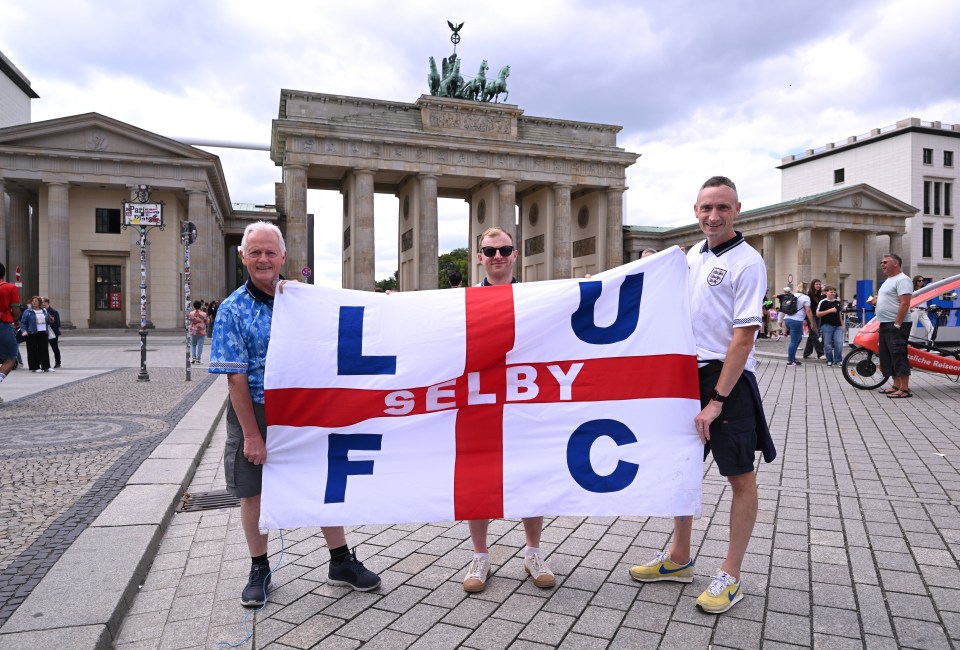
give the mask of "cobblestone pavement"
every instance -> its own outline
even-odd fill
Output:
[[[15,371],[3,384],[4,401],[0,426],[0,623],[4,623],[81,532],[101,513],[143,461],[189,409],[213,379],[199,371],[190,383],[184,382],[184,371],[176,368],[150,367],[150,383],[136,381],[139,367],[139,339],[133,339],[135,354],[130,353],[126,338],[95,336],[88,345],[85,337],[64,336],[62,343],[65,368],[52,374]],[[157,337],[154,361],[179,355],[176,337]],[[126,363],[137,368],[121,368]]]
[[[848,386],[837,370],[815,362],[791,369],[784,364],[785,344],[763,341],[759,348],[774,356],[760,360],[758,379],[781,456],[773,463],[759,467],[760,513],[743,572],[745,599],[721,617],[700,613],[693,604],[725,555],[731,490],[710,461],[705,467],[703,516],[695,522],[696,580],[690,585],[667,583],[642,585],[631,580],[626,570],[666,546],[672,522],[663,519],[548,517],[542,543],[559,581],[555,590],[539,590],[525,579],[520,552],[524,539],[520,521],[504,520],[491,524],[493,575],[484,594],[466,595],[460,583],[471,554],[466,524],[453,522],[348,528],[348,540],[368,567],[380,572],[384,583],[378,592],[358,593],[325,584],[328,554],[318,528],[285,531],[282,561],[266,608],[255,615],[254,637],[241,645],[246,648],[566,648],[898,648],[947,648],[960,646],[960,423],[957,416],[960,386],[931,375],[914,375],[915,398],[896,400]],[[116,639],[120,648],[215,648],[220,641],[238,643],[244,636],[239,595],[250,567],[236,508],[174,515],[152,567]],[[189,488],[192,493],[222,488],[222,421]],[[274,564],[278,559],[281,539],[274,533],[269,544]]]

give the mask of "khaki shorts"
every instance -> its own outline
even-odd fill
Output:
[[[262,465],[254,465],[247,460],[243,453],[243,446],[244,438],[242,428],[231,404],[228,400],[227,409],[227,436],[224,455],[224,469],[227,491],[233,496],[240,498],[246,498],[259,496],[261,492],[262,480]],[[263,404],[253,403],[253,408],[260,433],[265,443],[267,428],[265,418],[265,408]]]

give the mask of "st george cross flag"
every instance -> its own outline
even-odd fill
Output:
[[[265,377],[265,397],[268,431],[261,506],[261,530],[322,525],[356,525],[549,515],[613,515],[664,516],[700,514],[703,448],[693,423],[700,409],[695,354],[686,284],[687,260],[678,248],[674,248],[589,278],[388,295],[287,283],[276,297]]]

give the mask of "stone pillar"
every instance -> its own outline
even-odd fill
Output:
[[[807,287],[812,279],[811,249],[812,239],[812,230],[809,228],[801,228],[797,234],[797,274],[796,283],[803,282]]]
[[[191,248],[191,302],[198,299],[208,301],[212,299],[209,292],[209,272],[211,264],[208,243],[213,234],[210,224],[210,212],[207,202],[207,192],[200,190],[192,190],[187,192],[188,196],[188,213],[187,218],[197,227],[198,240]]]
[[[10,267],[10,257],[7,253],[7,235],[9,223],[9,218],[6,210],[5,187],[5,181],[3,177],[0,177],[0,259],[6,267]],[[12,282],[12,273],[8,272],[7,280]]]
[[[558,184],[554,186],[553,244],[553,266],[552,279],[568,279],[572,277],[571,221],[571,185]]]
[[[47,261],[48,271],[47,294],[52,304],[57,306],[64,326],[71,327],[70,272],[69,185],[64,182],[47,182],[47,236],[48,250]]]
[[[871,232],[865,232],[863,236],[863,260],[862,279],[869,280],[873,283],[873,291],[875,294],[878,288],[876,283],[877,279],[877,267],[878,267],[876,234]]]
[[[507,180],[500,180],[498,183],[498,209],[496,225],[508,233],[517,245],[516,219],[516,185],[515,181]]]
[[[424,290],[436,289],[438,285],[438,224],[437,191],[437,176],[428,174],[420,174],[419,179],[419,197],[417,267],[417,290]]]
[[[282,271],[285,277],[289,279],[299,279],[301,269],[308,265],[307,252],[307,203],[306,199],[307,185],[307,167],[302,165],[284,165],[283,171],[286,224],[285,242],[287,251],[286,263]]]
[[[611,188],[606,191],[607,204],[606,215],[606,253],[604,270],[624,264],[623,251],[623,189]]]
[[[884,252],[884,254],[889,253],[894,253],[901,256],[901,258],[905,257],[903,249],[903,241],[904,237],[903,233],[889,233],[889,250]],[[904,273],[908,273],[905,269]]]
[[[766,295],[770,298],[780,293],[777,289],[776,283],[778,279],[776,276],[776,244],[775,235],[766,233],[763,237],[763,256],[767,278]]]
[[[826,269],[826,275],[824,287],[828,284],[839,288],[840,278],[840,229],[836,228],[830,228],[827,234]]]
[[[23,286],[20,290],[22,301],[25,289],[29,288],[33,291],[32,295],[39,292],[38,278],[30,273],[31,252],[30,247],[30,208],[28,196],[16,193],[10,195],[10,209],[7,218],[7,254],[5,263],[7,268],[7,281],[15,282],[17,265],[21,268],[23,279]]]
[[[352,235],[352,243],[355,274],[353,288],[357,290],[375,291],[374,183],[374,170],[358,169],[354,171],[355,179],[355,200],[354,231]],[[434,283],[432,288],[436,288],[436,249],[434,246]],[[436,217],[434,212],[434,223],[436,223]]]

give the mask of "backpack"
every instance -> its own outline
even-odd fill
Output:
[[[797,313],[798,309],[798,299],[796,295],[792,294],[783,294],[780,298],[780,311],[787,315],[793,315]]]

